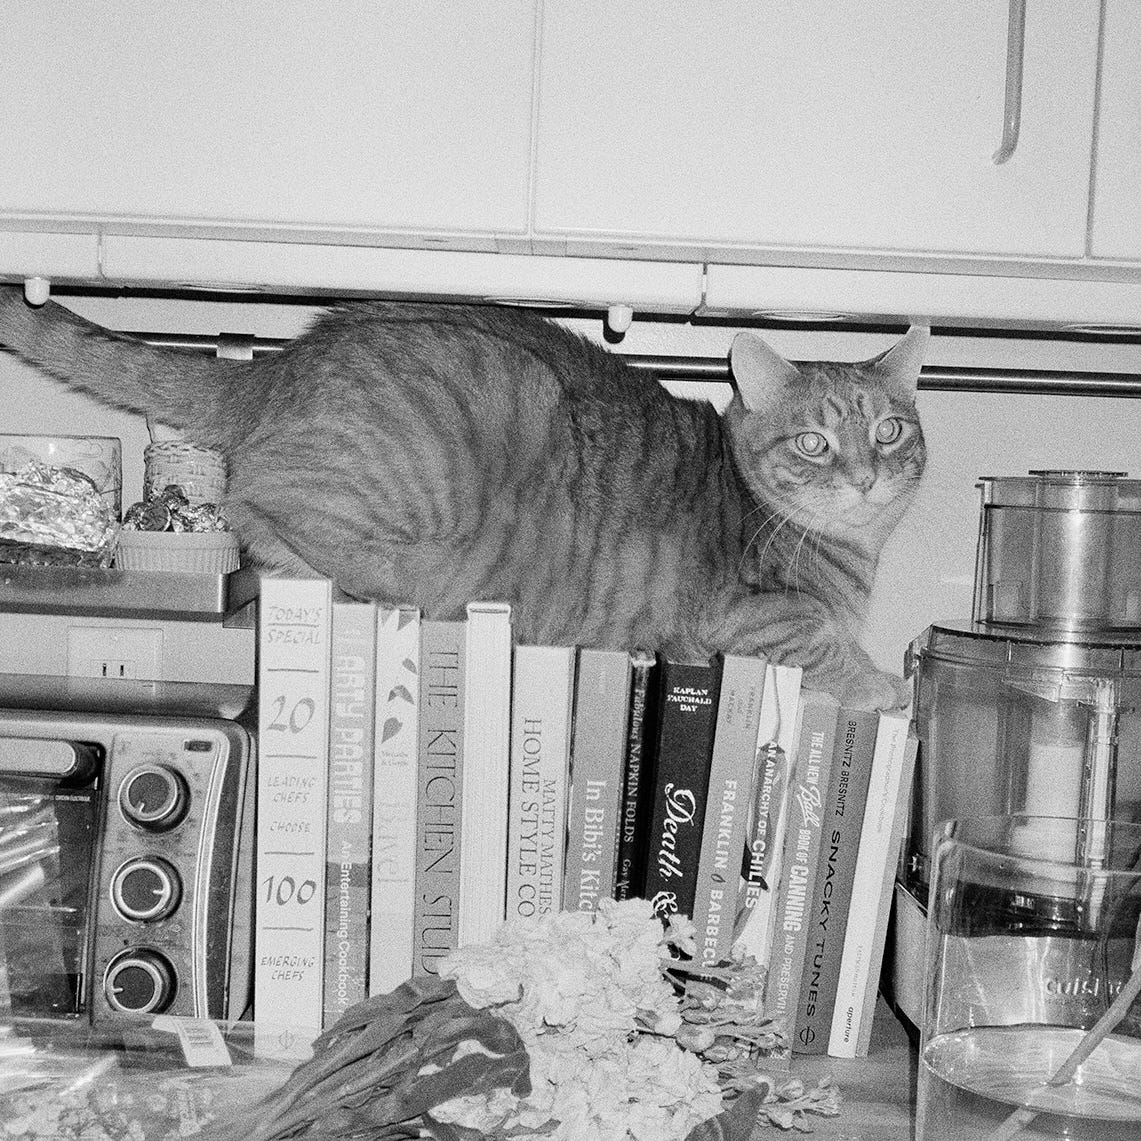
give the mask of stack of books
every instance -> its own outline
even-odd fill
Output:
[[[493,602],[472,602],[463,621],[424,620],[416,610],[334,600],[328,581],[265,578],[261,594],[255,1020],[265,1053],[305,1055],[313,1038],[356,1002],[437,969],[439,960],[461,944],[485,942],[505,919],[534,917],[561,909],[594,910],[601,899],[645,897],[661,917],[689,916],[696,926],[694,960],[706,966],[750,954],[767,968],[766,1011],[783,1018],[796,1051],[851,1056],[866,1054],[915,752],[907,715],[846,710],[828,695],[806,689],[799,669],[740,654],[683,662],[651,651],[515,644],[509,606]]]

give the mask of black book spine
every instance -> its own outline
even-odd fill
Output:
[[[674,913],[692,917],[694,904],[719,693],[720,662],[682,662],[663,658],[660,663],[657,743],[655,753],[655,774],[644,894],[664,920]]]
[[[656,695],[657,663],[653,654],[636,650],[632,655],[631,699],[626,745],[624,777],[620,810],[615,898],[620,900],[644,896],[645,877],[653,787],[652,756],[656,731]]]

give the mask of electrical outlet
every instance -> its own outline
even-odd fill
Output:
[[[68,649],[67,676],[123,680],[134,679],[156,680],[161,678],[162,646],[163,639],[161,628],[100,627],[73,627],[68,630]]]

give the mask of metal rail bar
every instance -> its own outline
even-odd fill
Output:
[[[1126,373],[1089,372],[1085,373],[1032,369],[931,366],[922,368],[919,384],[921,390],[988,394],[1003,393],[1141,398],[1141,375]],[[730,382],[728,359],[666,355],[623,354],[623,359],[631,368],[668,379],[714,382]],[[232,338],[190,334],[186,335],[143,333],[128,334],[152,345],[182,350],[217,353],[220,342],[224,349]],[[256,357],[279,351],[288,343],[285,339],[243,338],[245,349]]]

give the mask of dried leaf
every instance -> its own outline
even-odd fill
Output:
[[[382,1103],[367,1104],[353,1114],[360,1123],[378,1120],[374,1115],[382,1106],[387,1119],[402,1121],[419,1116],[458,1096],[491,1092],[495,1087],[511,1087],[521,1074],[529,1070],[529,1058],[522,1046],[519,1053],[500,1058],[493,1058],[483,1054],[469,1054],[436,1073],[415,1076]]]
[[[398,1141],[419,1135],[418,1121],[424,1113],[462,1093],[482,1095],[504,1086],[522,1096],[529,1092],[529,1056],[514,1027],[491,1012],[473,1010],[457,992],[454,981],[431,976],[412,978],[386,995],[375,996],[355,1005],[315,1041],[312,1059],[297,1067],[280,1089],[261,1103],[244,1121],[209,1133],[215,1141],[272,1141],[304,1137],[306,1141]],[[486,1050],[453,1060],[459,1044],[470,1040]],[[421,1073],[429,1063],[441,1067],[434,1073]]]
[[[425,1113],[422,1118],[426,1132],[437,1141],[485,1141],[485,1135],[477,1130],[456,1124],[438,1121],[429,1113]]]
[[[704,1121],[693,1127],[686,1137],[686,1141],[749,1141],[757,1122],[765,1097],[765,1091],[758,1086],[739,1095],[725,1110],[715,1116]]]

